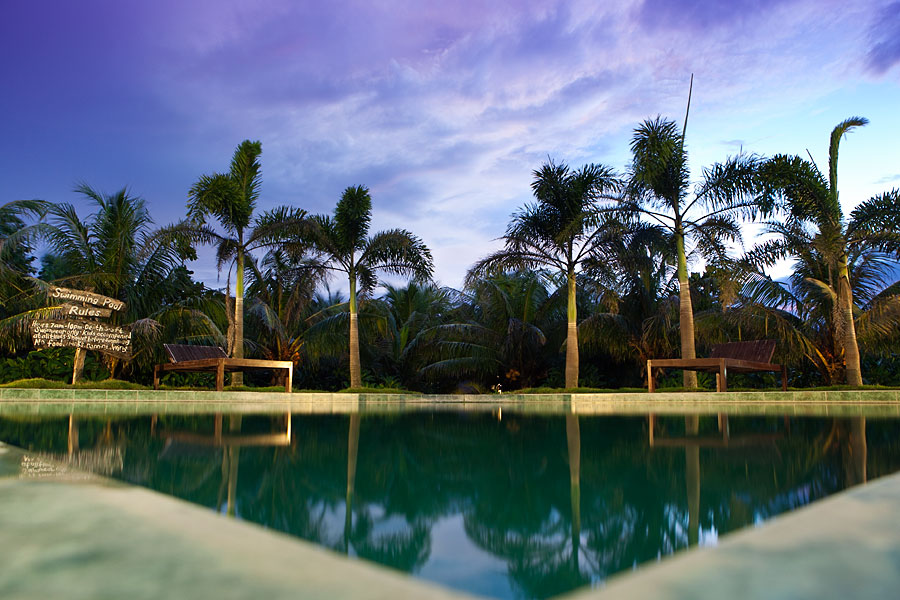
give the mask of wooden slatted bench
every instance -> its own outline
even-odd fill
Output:
[[[293,363],[289,361],[282,361],[255,359],[229,358],[223,349],[217,346],[186,345],[176,344],[163,344],[170,359],[170,363],[154,365],[154,389],[159,389],[159,381],[162,373],[176,371],[201,372],[216,372],[216,391],[222,391],[224,387],[224,372],[230,372],[254,370],[284,370],[286,374],[285,383],[285,392],[292,392],[292,381]]]
[[[729,371],[741,373],[766,371],[781,372],[782,390],[787,391],[787,371],[785,366],[770,362],[775,350],[775,340],[758,340],[743,342],[733,342],[715,345],[709,358],[681,359],[651,359],[647,361],[648,385],[648,392],[653,393],[655,389],[655,379],[653,375],[653,369],[677,368],[686,370],[716,373],[716,391],[727,391],[727,375]]]

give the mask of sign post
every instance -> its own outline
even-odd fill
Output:
[[[89,292],[50,286],[48,293],[49,298],[65,301],[61,308],[64,319],[37,319],[32,322],[32,336],[35,347],[39,349],[53,347],[75,347],[72,384],[81,379],[87,350],[93,350],[127,360],[131,358],[131,331],[127,328],[108,325],[94,319],[110,317],[113,311],[122,311],[125,307],[125,302]]]

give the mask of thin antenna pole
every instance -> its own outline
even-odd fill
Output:
[[[690,107],[691,98],[692,94],[693,72],[691,75],[689,89],[689,93],[687,105],[685,118],[683,126],[683,131],[681,141],[681,145],[683,150],[685,135],[686,137],[686,130],[688,119]]]

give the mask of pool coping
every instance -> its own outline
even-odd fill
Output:
[[[713,414],[726,411],[730,414],[900,417],[900,390],[820,391],[780,391],[704,393],[677,392],[639,393],[432,395],[332,393],[234,392],[169,390],[100,390],[0,388],[0,414],[63,414],[75,412],[89,414],[177,412],[182,413],[213,412],[272,413],[289,411],[296,414],[342,414],[359,412],[392,412],[416,410],[510,411],[535,414],[569,412],[582,415],[627,414]]]

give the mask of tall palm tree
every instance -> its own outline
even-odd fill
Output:
[[[679,326],[682,358],[696,358],[695,337],[688,268],[688,263],[693,250],[702,257],[724,259],[728,244],[741,241],[738,215],[754,216],[759,207],[752,196],[755,182],[754,176],[760,162],[757,157],[741,154],[704,169],[699,183],[691,189],[687,152],[684,146],[685,128],[679,131],[675,122],[658,117],[646,120],[635,129],[631,144],[632,158],[627,189],[620,205],[625,213],[646,218],[668,230],[673,246],[679,290]],[[684,371],[685,388],[695,388],[697,384],[696,373]]]
[[[303,222],[305,211],[283,207],[275,209],[253,219],[253,213],[259,198],[261,183],[261,167],[258,159],[262,151],[260,141],[244,140],[235,150],[228,173],[201,176],[191,188],[187,205],[191,222],[182,224],[174,231],[191,236],[194,241],[217,244],[217,268],[234,262],[236,279],[233,318],[233,332],[229,337],[229,353],[236,358],[244,358],[244,280],[247,254],[256,249],[274,245],[285,239],[289,230]],[[216,219],[225,233],[219,233],[206,225],[206,219],[211,216]],[[232,385],[243,385],[243,374],[235,371],[232,375]]]
[[[594,252],[600,227],[600,200],[619,190],[620,182],[612,169],[602,165],[590,164],[571,172],[567,166],[549,161],[533,173],[532,191],[537,201],[514,214],[502,239],[505,244],[504,248],[478,261],[467,274],[467,285],[486,275],[519,270],[548,270],[559,273],[566,281],[567,299],[567,321],[565,387],[570,388],[578,387],[579,363],[577,321],[576,278],[582,263]]]
[[[779,155],[765,162],[759,174],[763,186],[762,201],[771,202],[786,215],[783,221],[770,221],[765,224],[766,232],[778,237],[760,245],[750,253],[749,258],[759,266],[770,266],[782,258],[796,258],[804,281],[796,281],[797,287],[805,285],[817,288],[833,301],[833,336],[845,364],[846,383],[857,387],[863,384],[854,312],[853,261],[859,262],[861,272],[887,260],[894,261],[900,256],[900,190],[896,189],[873,197],[858,205],[846,220],[840,204],[838,188],[838,157],[840,141],[849,132],[868,123],[867,118],[851,117],[836,126],[830,136],[828,174],[827,178],[812,161],[796,156]]]
[[[317,254],[321,268],[346,274],[349,282],[349,326],[350,388],[360,388],[362,383],[359,353],[358,295],[367,295],[376,287],[378,271],[425,280],[430,279],[433,271],[433,260],[430,251],[418,237],[405,229],[392,229],[369,236],[372,202],[368,189],[364,186],[352,186],[345,189],[335,209],[334,216],[318,215],[312,218],[316,226],[300,237],[302,241],[308,242]]]

